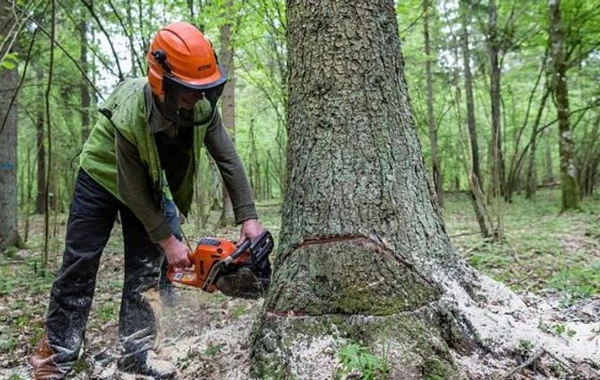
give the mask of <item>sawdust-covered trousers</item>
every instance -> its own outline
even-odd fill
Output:
[[[118,212],[120,217],[124,242],[124,279],[119,318],[119,336],[123,355],[136,355],[152,349],[157,327],[154,313],[143,293],[157,287],[160,270],[164,255],[157,245],[151,241],[141,222],[126,206],[89,176],[85,171],[79,170],[68,220],[65,247],[62,266],[58,272],[52,287],[46,322],[46,339],[53,353],[51,360],[63,371],[68,372],[78,357],[95,289],[97,273],[102,252],[109,238]],[[165,201],[163,207],[172,229],[176,236],[180,234],[178,219],[173,202]]]

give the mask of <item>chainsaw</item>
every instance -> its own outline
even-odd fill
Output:
[[[266,231],[253,240],[246,240],[238,246],[234,242],[224,238],[206,237],[202,238],[197,245],[195,250],[189,254],[189,258],[192,263],[191,267],[183,269],[170,266],[167,271],[167,276],[171,282],[196,287],[210,293],[218,290],[229,296],[254,299],[262,296],[269,286],[271,270],[268,256],[273,249],[274,243],[270,232]]]

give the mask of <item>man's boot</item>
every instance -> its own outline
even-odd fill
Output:
[[[36,380],[57,380],[64,379],[67,373],[61,369],[55,362],[54,359],[56,355],[48,343],[47,337],[44,337],[37,345],[33,354],[30,358],[30,363],[33,368],[33,378]]]
[[[149,376],[155,379],[173,379],[176,374],[176,370],[175,366],[168,362],[156,358],[155,352],[147,351],[140,353],[126,356],[118,360],[117,366],[121,371],[140,375]]]

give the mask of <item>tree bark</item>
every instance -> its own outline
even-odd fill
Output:
[[[429,31],[429,13],[431,8],[428,0],[423,0],[423,30],[425,46],[426,62],[426,77],[427,99],[427,119],[428,123],[431,148],[431,155],[432,175],[438,201],[441,206],[443,204],[442,191],[442,179],[440,163],[437,151],[437,129],[434,116],[433,99],[433,84],[431,68],[432,64],[431,45]]]
[[[569,105],[567,79],[567,63],[565,58],[564,39],[564,33],[561,18],[560,0],[548,0],[549,23],[550,27],[549,32],[551,44],[551,52],[553,64],[553,74],[554,102],[556,107],[559,130],[559,148],[561,175],[561,190],[562,194],[561,203],[561,212],[572,209],[579,209],[579,193],[576,169],[573,150],[574,148],[572,132],[569,120]]]
[[[564,341],[536,329],[540,319],[531,314],[523,302],[501,285],[481,276],[462,261],[451,245],[429,183],[408,98],[393,0],[377,0],[368,2],[288,0],[289,98],[288,110],[289,130],[287,189],[282,208],[282,227],[272,283],[251,336],[252,375],[262,378],[330,379],[335,377],[340,347],[356,341],[387,363],[386,368],[374,368],[370,375],[395,379],[457,379],[466,377],[463,367],[477,366],[485,379],[498,377],[490,370],[501,356],[514,363],[509,346],[515,351],[525,331],[531,341],[551,344],[554,354],[565,346]],[[578,341],[578,351],[600,358],[595,344]],[[568,346],[558,356],[575,351]]]
[[[47,187],[46,174],[46,165],[45,136],[45,121],[44,110],[40,105],[44,104],[43,81],[43,73],[40,68],[36,68],[36,77],[39,88],[39,93],[38,98],[40,107],[36,111],[36,121],[35,125],[36,131],[36,164],[37,170],[36,172],[37,186],[35,208],[35,214],[44,214],[46,207],[46,191]]]
[[[467,353],[476,345],[467,328],[463,330],[451,311],[440,306],[443,290],[437,280],[449,273],[464,280],[472,279],[472,272],[459,260],[451,246],[435,202],[430,195],[425,168],[408,101],[393,1],[350,3],[339,0],[327,2],[288,1],[289,91],[289,119],[288,179],[283,211],[281,239],[272,288],[267,297],[259,325],[254,334],[252,354],[255,374],[279,377],[321,378],[330,376],[320,364],[293,354],[306,343],[315,346],[333,344],[337,339],[360,340],[367,344],[380,347],[386,341],[395,348],[389,378],[406,378],[439,370],[449,379],[458,377],[456,366],[450,354],[451,347]]]
[[[490,163],[492,180],[491,181],[491,194],[495,196],[502,196],[506,194],[505,183],[505,179],[503,167],[502,142],[500,113],[501,103],[500,99],[501,93],[501,70],[499,62],[499,50],[500,52],[497,19],[497,10],[495,0],[491,0],[489,4],[489,24],[488,47],[490,63],[490,76],[491,124],[492,129],[491,138],[491,154]]]
[[[82,77],[80,84],[81,108],[81,119],[82,123],[81,136],[81,143],[83,144],[87,140],[91,127],[90,115],[91,103],[91,98],[89,86],[86,80]],[[84,70],[86,77],[89,72],[88,53],[87,45],[88,43],[88,34],[89,26],[87,21],[84,17],[79,23],[80,45],[80,60],[81,68]],[[132,51],[132,73],[134,77],[136,66],[133,61],[135,56]],[[129,16],[130,16],[131,6],[127,6]],[[91,4],[93,0],[89,0]]]
[[[17,67],[11,68],[0,67],[0,251],[19,242],[17,217],[18,213],[17,180],[17,132],[18,122],[17,111],[18,103],[15,98],[18,84],[18,72]],[[7,52],[15,51],[13,46],[11,51],[5,50],[12,44],[8,43],[14,36],[3,33],[16,32],[13,28],[15,21],[10,2],[0,0],[0,41],[7,42],[1,45],[0,54],[0,59],[4,58]]]
[[[544,132],[545,138],[544,137],[545,142],[544,159],[544,176],[543,183],[548,184],[555,183],[556,179],[555,180],[554,172],[552,154],[552,149],[554,146],[552,143],[550,134],[548,130]]]
[[[220,32],[221,51],[220,52],[220,61],[225,67],[227,71],[228,79],[223,91],[221,103],[222,111],[222,120],[224,125],[232,139],[235,143],[235,82],[234,59],[232,39],[232,23],[233,15],[232,10],[233,0],[227,0],[226,6],[226,16],[228,21],[222,25]],[[222,188],[222,207],[219,222],[219,226],[226,226],[234,224],[233,210],[230,197],[224,185]]]
[[[483,182],[480,169],[478,141],[476,124],[472,77],[470,63],[471,58],[470,54],[468,25],[470,24],[470,12],[465,0],[460,0],[459,5],[459,10],[461,18],[461,41],[463,57],[463,62],[467,116],[467,121],[470,145],[471,161],[471,172],[469,176],[469,181],[471,192],[470,196],[473,205],[474,211],[482,235],[485,239],[490,236],[490,229],[483,199],[478,197],[483,194]]]
[[[534,122],[529,156],[526,185],[526,199],[532,199],[535,195],[537,188],[537,182],[536,157],[538,138],[537,139],[538,130],[541,120],[547,99],[550,94],[549,87],[545,85],[541,103]]]

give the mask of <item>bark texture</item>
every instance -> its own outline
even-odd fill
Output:
[[[18,206],[17,189],[17,103],[14,98],[18,83],[18,72],[16,67],[11,69],[0,67],[0,252],[9,246],[14,245],[18,242],[17,219]],[[10,2],[0,0],[0,41],[5,41],[0,50],[0,60],[4,58],[7,52],[6,48],[12,46],[9,42],[14,38],[13,34],[18,30],[11,9]]]
[[[427,118],[431,148],[431,174],[433,179],[438,201],[440,205],[444,204],[442,196],[443,188],[442,174],[440,162],[438,155],[438,148],[437,128],[434,116],[434,109],[433,105],[434,101],[433,91],[432,64],[433,58],[431,52],[431,44],[429,30],[429,24],[430,14],[432,7],[428,0],[423,0],[422,4],[423,10],[423,31],[426,59],[426,78],[427,100]]]
[[[529,340],[561,358],[574,352],[559,339],[539,330],[538,323],[544,318],[530,311],[522,300],[499,284],[475,272],[461,260],[452,247],[426,176],[426,170],[410,110],[393,0],[377,0],[368,2],[288,0],[289,97],[288,114],[289,128],[287,189],[283,205],[282,226],[272,282],[251,336],[252,372],[258,378],[297,379],[336,379],[341,348],[355,341],[386,361],[389,367],[376,369],[370,375],[393,379],[496,379],[513,367],[521,339]],[[580,329],[583,339],[577,342],[577,355],[600,358],[597,348]]]
[[[576,166],[574,156],[574,145],[571,127],[569,120],[569,105],[567,79],[567,63],[565,55],[564,41],[564,33],[561,19],[560,0],[548,0],[549,21],[550,29],[551,54],[553,63],[553,72],[554,100],[557,112],[559,136],[559,146],[561,177],[561,187],[562,193],[561,212],[572,209],[579,209],[579,187],[578,189]]]
[[[490,160],[491,176],[491,194],[495,196],[506,196],[506,189],[502,147],[501,110],[501,68],[499,60],[500,48],[500,39],[497,22],[497,10],[495,1],[491,0],[488,5],[489,9],[489,23],[488,50],[490,62],[490,91],[491,113],[491,125],[492,129],[491,138]],[[502,230],[501,225],[497,225],[496,228]]]
[[[289,134],[287,191],[284,204],[281,239],[272,289],[265,303],[264,314],[254,337],[253,355],[256,375],[313,377],[332,376],[293,356],[294,347],[302,346],[305,336],[336,340],[356,340],[375,347],[386,343],[394,347],[392,378],[417,378],[433,370],[426,358],[436,358],[436,369],[442,368],[448,379],[458,376],[448,347],[467,350],[476,345],[449,308],[441,307],[443,291],[434,273],[443,267],[445,272],[467,280],[471,274],[456,257],[431,194],[408,100],[393,1],[377,1],[365,3],[292,1],[288,3],[289,89]]]
[[[464,74],[467,115],[467,122],[468,128],[471,158],[471,172],[469,176],[469,182],[471,191],[470,195],[474,210],[475,215],[479,225],[482,236],[486,238],[490,236],[490,231],[487,212],[485,208],[484,200],[482,195],[483,181],[480,168],[479,151],[475,114],[475,110],[472,77],[470,63],[471,57],[469,45],[469,32],[468,27],[471,22],[469,6],[465,0],[459,0],[459,10],[461,18],[461,43]]]
[[[222,110],[222,120],[224,125],[232,139],[235,143],[235,80],[234,59],[232,39],[233,0],[227,0],[225,6],[226,18],[229,20],[220,27],[220,37],[221,49],[219,57],[220,63],[226,68],[228,80],[224,88],[221,100]],[[222,187],[222,206],[221,213],[218,224],[222,226],[234,225],[235,223],[231,199],[224,185]]]

